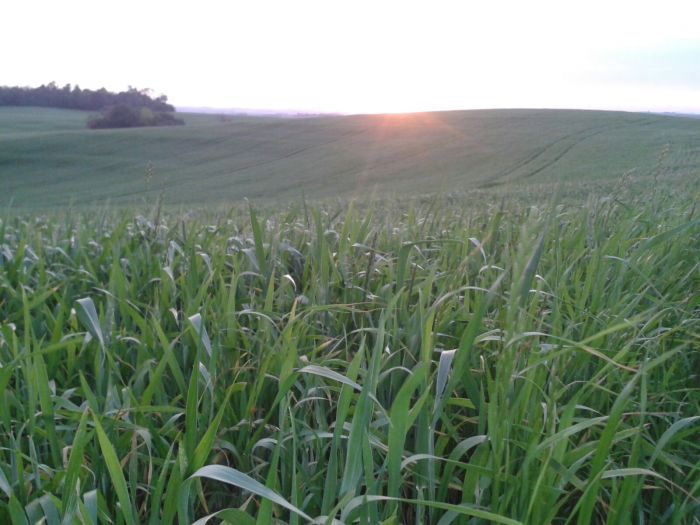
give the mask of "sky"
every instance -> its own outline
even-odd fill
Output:
[[[367,113],[489,108],[538,107],[645,111],[700,112],[700,0],[608,0],[510,1],[502,0],[422,1],[333,1],[200,0],[196,2],[112,0],[3,0],[0,4],[0,85],[36,86],[49,82],[119,90],[132,86],[164,94],[175,106]]]

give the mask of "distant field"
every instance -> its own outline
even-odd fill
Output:
[[[186,114],[187,127],[92,131],[84,128],[86,112],[37,108],[0,108],[0,206],[11,202],[21,208],[60,206],[65,204],[140,203],[162,193],[170,204],[226,203],[248,197],[253,199],[315,197],[363,195],[373,191],[402,194],[495,187],[509,182],[602,181],[628,173],[639,177],[658,175],[683,176],[700,171],[700,120],[650,114],[556,110],[486,110],[404,115],[335,116],[297,119]]]

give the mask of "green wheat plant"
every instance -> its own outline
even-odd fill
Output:
[[[275,209],[253,206],[186,213],[165,207],[147,213],[116,209],[3,215],[0,234],[0,522],[22,524],[174,523],[301,524],[677,524],[700,523],[700,227],[696,180],[627,183],[604,193],[580,186],[555,199],[531,189],[510,188],[474,198],[458,194],[400,200],[286,204]]]

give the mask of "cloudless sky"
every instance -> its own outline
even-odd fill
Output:
[[[558,107],[691,112],[700,112],[700,0],[677,0],[441,1],[275,1],[253,0],[241,1],[27,0],[0,1],[0,85],[78,84],[85,88],[125,89],[129,85],[166,94],[174,105],[354,112],[378,112],[501,107]]]

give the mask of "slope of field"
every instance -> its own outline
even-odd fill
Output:
[[[700,170],[700,121],[654,114],[557,110],[488,110],[396,115],[333,116],[302,119],[200,115],[186,115],[187,127],[92,131],[84,128],[85,112],[32,108],[0,108],[0,175],[2,179],[1,205],[13,201],[18,207],[59,206],[67,203],[140,202],[164,192],[167,203],[222,203],[242,198],[299,197],[303,192],[310,196],[348,196],[375,190],[405,193],[490,187],[512,181],[599,180],[631,173],[637,176],[689,174]]]

